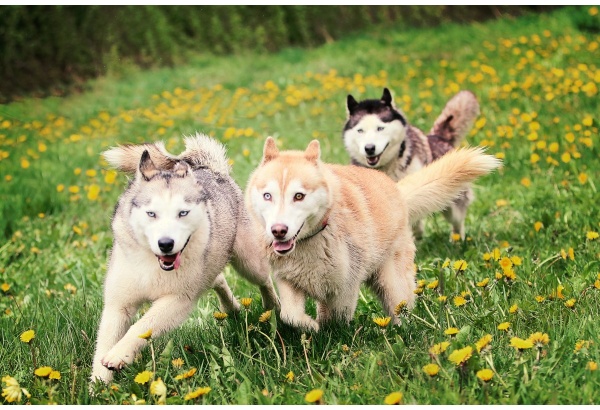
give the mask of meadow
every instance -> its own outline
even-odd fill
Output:
[[[225,57],[197,56],[186,66],[145,71],[128,68],[121,77],[94,79],[83,93],[59,98],[29,99],[0,106],[0,372],[3,403],[60,404],[384,404],[599,404],[600,212],[596,183],[600,182],[599,129],[600,35],[575,24],[576,16],[600,20],[598,7],[583,6],[537,15],[464,26],[451,24],[432,29],[397,30],[387,27],[365,32],[310,50],[290,48],[271,55],[249,53]],[[262,311],[259,292],[228,267],[225,274],[237,298],[247,298],[247,307],[236,317],[219,317],[217,298],[211,291],[199,300],[197,309],[179,329],[155,340],[108,386],[94,386],[90,396],[88,384],[102,301],[102,284],[112,240],[110,221],[114,204],[128,181],[101,161],[100,152],[119,143],[164,140],[173,153],[182,149],[182,136],[202,131],[226,143],[234,177],[242,188],[261,157],[265,137],[274,136],[283,149],[302,149],[312,138],[320,140],[326,162],[349,163],[341,138],[347,93],[359,99],[379,97],[387,86],[412,123],[427,131],[447,100],[461,88],[473,91],[481,103],[481,114],[464,144],[486,146],[487,152],[504,160],[504,168],[476,182],[476,200],[468,211],[466,241],[448,241],[449,226],[439,214],[427,219],[425,237],[417,243],[418,298],[414,310],[397,309],[403,325],[391,326],[375,297],[366,289],[361,293],[356,315],[349,325],[335,324],[316,334],[300,332],[278,324],[276,314]]]

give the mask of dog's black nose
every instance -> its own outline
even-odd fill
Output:
[[[287,226],[283,224],[278,223],[273,225],[272,224],[271,231],[273,235],[276,239],[283,239],[286,235],[288,231],[288,227]]]
[[[160,250],[165,253],[169,253],[173,249],[174,245],[174,240],[170,238],[160,238],[158,241],[158,245]]]
[[[375,150],[376,148],[374,144],[367,144],[364,149],[365,149],[366,154],[369,156],[371,156],[375,154]]]

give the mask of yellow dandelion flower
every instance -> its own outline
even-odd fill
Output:
[[[438,355],[446,351],[446,349],[450,346],[450,342],[442,342],[432,346],[429,350],[429,353],[433,355]]]
[[[517,337],[513,337],[510,341],[510,346],[515,348],[518,350],[523,350],[527,349],[532,348],[534,344],[531,340],[527,339],[522,339]]]
[[[270,320],[272,311],[271,310],[267,310],[260,315],[258,320],[262,323],[266,322]]]
[[[443,268],[445,268],[449,266],[450,262],[450,261],[451,260],[447,259],[443,262],[442,267]]]
[[[536,221],[534,224],[534,228],[536,232],[539,232],[543,227],[543,223],[539,221]]]
[[[94,201],[98,199],[101,190],[98,184],[91,184],[89,188],[87,194],[87,198],[92,201]]]
[[[175,358],[177,359],[173,359],[171,363],[176,368],[181,368],[184,364],[184,363],[183,359],[179,358]]]
[[[503,257],[499,262],[501,267],[505,270],[512,267],[513,265],[513,264],[510,258],[506,257]]]
[[[191,400],[204,395],[208,393],[212,390],[210,387],[201,387],[201,388],[189,393],[184,396],[184,400]]]
[[[466,348],[454,350],[448,357],[449,360],[457,366],[466,363],[467,360],[472,356],[473,350],[471,346],[467,346]]]
[[[151,382],[150,387],[150,394],[160,397],[158,399],[158,404],[166,404],[166,400],[167,388],[163,381],[159,377],[158,379]]]
[[[520,266],[522,263],[522,258],[521,258],[518,256],[515,255],[510,258],[510,259],[514,266]]]
[[[568,300],[563,304],[567,307],[571,309],[574,309],[576,303],[576,299],[573,298]]]
[[[240,302],[244,308],[248,308],[252,302],[253,299],[251,298],[242,298],[241,297]]]
[[[58,371],[54,370],[52,371],[51,371],[48,377],[49,379],[54,380],[60,380],[61,378],[61,373]]]
[[[48,377],[53,370],[52,368],[48,366],[44,366],[37,369],[34,372],[35,375],[41,377]]]
[[[459,307],[464,305],[468,302],[467,301],[464,297],[460,296],[456,296],[453,298],[453,302],[456,307]]]
[[[567,252],[568,257],[570,260],[574,260],[575,259],[574,255],[574,251],[572,247],[570,247]]]
[[[424,366],[423,366],[422,370],[428,375],[432,377],[438,374],[440,368],[437,364],[433,363],[431,363]]]
[[[449,327],[451,328],[447,328],[444,332],[444,334],[451,336],[452,336],[456,335],[459,331],[459,329],[455,327]]]
[[[512,281],[514,281],[516,278],[516,274],[512,268],[508,268],[504,270],[504,276],[507,280]]]
[[[530,335],[528,339],[539,348],[540,348],[549,343],[549,338],[548,334],[539,332],[535,332]]]
[[[482,352],[480,351],[487,349],[485,348],[491,347],[490,344],[493,338],[491,334],[486,334],[478,340],[475,344],[477,351],[478,352]]]
[[[460,241],[461,237],[459,233],[452,233],[451,235],[451,239],[453,242],[457,242]]]
[[[373,319],[373,322],[379,326],[380,328],[384,328],[388,326],[391,320],[391,317],[387,316],[389,317],[378,317]]]
[[[427,285],[427,288],[432,289],[436,289],[438,287],[439,281],[440,280],[435,280],[433,281]]]
[[[487,286],[488,285],[490,280],[489,278],[486,278],[481,281],[476,283],[476,286],[479,287],[483,288]]]
[[[535,300],[539,303],[540,303],[544,302],[546,298],[544,296],[538,295],[536,297],[535,295]]]
[[[516,313],[518,310],[518,306],[517,304],[513,304],[509,309],[509,313],[512,314]]]
[[[448,296],[442,295],[438,297],[437,300],[442,303],[445,303],[447,299],[447,297]]]
[[[152,329],[150,329],[145,332],[145,333],[138,335],[138,338],[147,339],[151,338],[152,334]]]
[[[2,383],[6,384],[2,391],[2,395],[8,403],[16,402],[20,402],[23,394],[25,394],[27,398],[31,397],[31,396],[26,389],[21,388],[17,380],[12,377],[7,375],[7,376],[2,377]]]
[[[387,405],[395,405],[399,404],[402,400],[403,396],[403,393],[399,392],[394,392],[392,393],[391,393],[385,397],[384,402]]]
[[[29,343],[34,337],[35,339],[35,331],[33,330],[27,330],[20,335],[20,340],[25,343]]]
[[[142,371],[144,372],[139,373],[135,376],[134,381],[135,382],[139,384],[144,384],[148,382],[153,376],[153,372],[147,371]]]
[[[65,187],[65,185],[63,184],[58,184],[56,188],[56,191],[59,192],[59,193],[64,191]]]
[[[463,271],[467,269],[468,263],[464,260],[458,260],[454,262],[453,266],[454,270],[459,271]]]
[[[286,377],[286,381],[291,383],[292,382],[294,381],[295,377],[295,375],[293,371],[291,371],[287,373],[285,377]]]
[[[104,182],[108,184],[112,184],[115,182],[117,175],[118,175],[116,171],[112,170],[108,170],[105,175],[104,180]]]
[[[321,402],[322,397],[323,393],[323,390],[319,389],[314,389],[305,394],[305,401],[309,403],[320,402]]]
[[[587,174],[582,172],[578,176],[578,180],[582,185],[586,183],[588,179],[588,178]]]
[[[497,327],[498,330],[504,331],[508,331],[508,330],[510,327],[510,322],[501,322]]]
[[[593,342],[594,341],[586,340],[578,340],[575,345],[574,353],[578,353],[581,349],[589,349],[589,348]]]
[[[394,314],[397,315],[401,314],[402,313],[406,310],[407,310],[407,305],[408,305],[407,301],[403,300],[395,306],[394,310]]]
[[[530,162],[533,164],[537,163],[540,159],[540,156],[536,153],[532,153],[530,157]]]
[[[26,158],[22,158],[20,164],[23,169],[26,169],[30,167],[30,163]]]
[[[223,312],[214,312],[213,315],[216,320],[221,321],[227,318],[228,316],[228,314]]]
[[[593,231],[589,231],[586,233],[586,237],[588,240],[592,240],[597,239],[600,235],[598,232]]]
[[[523,186],[527,187],[527,188],[531,186],[531,180],[527,177],[523,177],[520,182]]]
[[[8,283],[2,283],[4,284],[0,285],[0,290],[1,290],[5,293],[9,291],[11,287]]]
[[[479,379],[485,382],[487,382],[493,378],[493,371],[490,369],[482,369],[477,372],[476,375]]]
[[[413,292],[414,294],[419,295],[423,293],[423,288],[421,287],[416,288]]]
[[[587,364],[586,368],[590,371],[596,371],[598,369],[598,365],[597,363],[593,361],[589,361]]]
[[[563,294],[564,286],[562,285],[558,285],[557,288],[556,294],[559,299],[563,299],[565,298]]]
[[[193,376],[197,371],[196,367],[192,368],[186,372],[176,376],[175,379],[176,380],[180,380],[189,378]]]
[[[600,279],[597,279],[594,283],[594,287],[597,289],[600,289]]]
[[[497,280],[501,280],[503,278],[503,274],[497,271],[496,271],[495,275],[495,279]]]
[[[598,12],[598,7],[594,6],[588,10],[588,14],[591,16],[595,16],[598,15],[599,11]]]

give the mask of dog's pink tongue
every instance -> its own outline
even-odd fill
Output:
[[[176,254],[176,258],[174,264],[174,269],[176,269],[176,271],[179,267],[181,262],[181,252],[179,252]]]
[[[290,241],[281,242],[275,241],[273,244],[273,246],[274,250],[279,251],[286,251],[290,249],[291,249],[292,245],[293,245],[292,240],[288,240]]]

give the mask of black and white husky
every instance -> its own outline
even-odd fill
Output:
[[[367,99],[359,102],[350,94],[347,98],[347,119],[343,132],[344,143],[353,164],[382,171],[395,181],[399,181],[406,176],[415,172],[455,148],[468,133],[480,112],[478,101],[472,92],[464,90],[459,92],[449,100],[427,135],[422,131],[408,122],[404,113],[395,106],[391,93],[384,87],[382,98],[378,99]],[[464,222],[468,206],[474,198],[473,190],[468,187],[443,214],[452,225],[453,233],[458,233],[464,241],[465,235]],[[422,219],[413,225],[413,231],[416,237],[422,237],[424,227]]]

